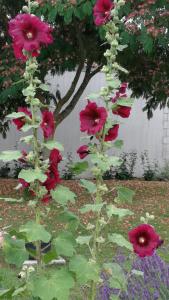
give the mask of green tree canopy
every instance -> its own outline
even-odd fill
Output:
[[[44,48],[39,59],[42,78],[50,71],[53,75],[67,71],[75,70],[75,76],[69,87],[65,95],[60,95],[59,91],[54,95],[46,96],[45,94],[40,95],[43,100],[48,102],[53,101],[55,105],[55,118],[58,124],[71,113],[81,96],[91,78],[100,71],[104,62],[103,52],[107,46],[104,42],[104,32],[103,28],[98,28],[94,25],[92,11],[96,0],[56,0],[58,1],[41,0],[40,6],[36,12],[40,15],[53,26],[54,43],[46,49]],[[121,11],[121,17],[124,21],[121,26],[121,36],[123,44],[128,44],[128,46],[122,54],[118,58],[119,62],[129,70],[129,86],[137,97],[144,96],[147,100],[145,109],[148,111],[148,116],[152,117],[152,111],[160,104],[161,108],[166,105],[169,92],[168,61],[168,46],[169,38],[168,34],[169,20],[169,3],[165,0],[147,0],[149,1],[128,0]],[[21,81],[23,72],[23,63],[15,60],[11,46],[11,41],[8,35],[8,20],[16,15],[21,9],[24,3],[20,0],[15,1],[9,0],[0,0],[1,9],[0,28],[2,33],[0,37],[1,50],[0,57],[0,67],[1,71],[0,80],[0,101],[1,105],[0,118],[1,120],[0,129],[4,134],[9,124],[4,119],[6,114],[18,106],[23,104],[21,89],[25,83]],[[77,86],[81,73],[85,69],[83,81],[77,90]],[[122,80],[125,80],[124,74]]]

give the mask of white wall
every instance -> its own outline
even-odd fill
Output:
[[[120,118],[121,122],[119,134],[119,138],[124,140],[124,146],[122,151],[126,152],[130,152],[134,150],[140,155],[143,151],[147,150],[149,155],[150,159],[158,161],[159,165],[162,165],[164,159],[169,159],[169,125],[168,110],[157,110],[154,112],[154,116],[149,122],[147,119],[146,113],[142,111],[144,104],[144,99],[136,99],[132,111],[131,117],[125,120]],[[80,140],[81,135],[79,129],[80,125],[79,118],[79,112],[84,108],[87,103],[87,95],[99,91],[100,87],[104,86],[104,73],[99,73],[91,80],[82,97],[75,109],[61,124],[56,131],[56,137],[64,146],[66,156],[66,152],[71,152],[75,160],[78,160],[76,153],[77,148],[85,142]],[[56,92],[57,87],[60,91],[62,96],[65,94],[74,76],[74,72],[67,72],[62,76],[55,77],[47,76],[47,80],[51,85],[51,92]],[[5,140],[0,136],[0,150],[18,148],[18,143],[21,133],[19,133],[12,127]],[[142,171],[140,164],[138,164],[136,175],[141,175]]]

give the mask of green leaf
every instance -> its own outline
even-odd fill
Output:
[[[4,152],[0,152],[0,160],[4,161],[5,162],[11,161],[14,160],[18,160],[22,155],[20,151],[2,151]]]
[[[131,107],[133,105],[134,99],[128,98],[120,98],[116,103],[117,105]]]
[[[52,260],[56,259],[58,255],[57,254],[55,250],[50,250],[52,251],[48,251],[48,252],[44,254],[42,258],[44,263],[47,264],[51,262]]]
[[[104,269],[107,270],[108,270],[111,275],[111,277],[109,279],[109,284],[111,288],[121,289],[122,290],[126,290],[127,288],[127,280],[122,268],[121,267],[119,264],[115,263],[107,263],[109,264],[104,264]]]
[[[19,173],[18,178],[22,178],[23,179],[27,182],[30,183],[36,181],[34,180],[38,180],[43,183],[44,182],[46,181],[47,177],[40,169],[32,169],[24,170],[24,169]]]
[[[76,242],[73,236],[70,232],[62,232],[53,240],[53,244],[58,255],[63,255],[68,257],[72,257],[73,256],[75,252],[75,248]]]
[[[131,204],[134,196],[135,195],[135,191],[132,190],[126,187],[118,186],[120,187],[116,187],[118,194],[117,198],[115,198],[115,202],[120,203],[127,203]]]
[[[85,245],[83,244],[89,245],[90,241],[92,237],[91,235],[89,236],[79,236],[76,238],[76,242],[81,245]]]
[[[65,222],[67,223],[68,221],[68,223],[76,221],[79,222],[79,217],[77,216],[73,213],[71,211],[65,210],[63,213],[59,214],[58,219],[60,221],[65,223]]]
[[[72,166],[71,167],[72,172],[78,175],[78,174],[82,174],[80,173],[84,172],[89,168],[88,163],[87,161],[82,161],[84,162],[78,162],[76,163]]]
[[[25,285],[23,286],[18,288],[13,292],[12,297],[15,297],[23,293],[24,293],[27,288],[27,286]]]
[[[90,16],[92,11],[92,6],[90,2],[91,1],[85,1],[85,2],[82,7],[84,14]]]
[[[131,244],[120,234],[113,233],[115,234],[108,235],[108,237],[109,241],[118,245],[118,246],[127,248],[127,249],[132,251],[133,249]]]
[[[22,141],[28,144],[33,140],[33,135],[30,135],[23,137],[19,140],[22,142]]]
[[[99,269],[97,265],[94,261],[87,261],[87,259],[81,255],[75,255],[70,261],[69,266],[70,270],[76,274],[76,279],[79,284],[85,284],[88,282],[92,281],[97,282],[99,278]]]
[[[117,206],[112,205],[108,205],[107,208],[107,214],[109,218],[113,215],[115,215],[119,217],[120,218],[122,218],[126,216],[130,216],[133,215],[133,212],[128,209],[123,209],[115,207]]]
[[[83,206],[80,210],[81,213],[86,213],[91,211],[94,212],[100,212],[105,203],[100,203],[102,204],[87,204]]]
[[[91,154],[90,156],[92,163],[97,165],[101,170],[105,172],[110,169],[111,166],[117,167],[121,165],[122,162],[120,158],[115,156],[111,156],[113,157],[107,155],[107,157],[103,156],[99,154]]]
[[[23,240],[14,239],[9,236],[5,236],[4,247],[3,245],[3,250],[5,257],[6,262],[10,264],[13,264],[19,267],[22,266],[23,262],[28,259],[29,256],[28,253],[25,248],[25,241]]]
[[[6,299],[6,300],[11,298],[12,294],[14,290],[14,288],[10,288],[12,289],[4,289],[0,290],[0,299]]]
[[[53,299],[62,300],[66,300],[70,299],[69,296],[70,291],[74,286],[74,280],[71,274],[66,268],[63,268],[59,270],[55,270],[55,272],[50,277],[46,277],[42,275],[40,277],[36,278],[32,278],[32,280],[30,283],[29,289],[30,289],[33,296],[36,297],[40,298],[42,300],[55,300]]]
[[[87,189],[89,193],[95,193],[97,189],[96,186],[93,182],[83,179],[80,180],[82,186]]]
[[[121,83],[120,80],[116,79],[113,80],[109,81],[108,80],[108,85],[114,89],[115,89],[119,88]]]
[[[22,132],[26,132],[30,130],[39,128],[39,124],[35,125],[33,125],[25,124],[21,129]]]
[[[129,46],[127,45],[119,45],[117,49],[118,51],[122,51]]]
[[[45,84],[40,84],[39,88],[44,91],[45,91],[49,92],[50,90],[50,89],[49,85]]]
[[[72,192],[69,188],[66,187],[61,185],[58,185],[55,190],[51,191],[52,198],[58,203],[64,206],[65,205],[70,201],[70,202],[75,203],[76,194]]]
[[[15,119],[25,117],[26,116],[24,112],[14,112],[12,113],[7,115],[6,117],[11,119]]]
[[[60,145],[60,143],[53,140],[51,140],[47,141],[47,142],[42,144],[43,146],[50,150],[52,150],[56,148],[57,149],[60,151],[64,151],[64,149],[62,145],[61,143]]]
[[[123,140],[116,140],[113,145],[115,145],[113,146],[119,149],[122,148],[122,147],[124,144]]]
[[[33,221],[29,221],[24,225],[21,226],[19,232],[21,233],[25,233],[27,238],[28,242],[42,241],[46,243],[48,243],[49,242],[51,238],[51,234],[48,232],[46,230],[43,225],[37,223]]]
[[[65,11],[64,16],[64,20],[66,24],[69,24],[72,20],[73,11],[73,7],[70,7]]]

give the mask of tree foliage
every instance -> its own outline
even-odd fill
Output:
[[[94,26],[93,21],[92,11],[95,0],[59,0],[55,1],[41,0],[40,5],[36,14],[43,15],[45,20],[51,23],[53,27],[54,43],[48,48],[43,50],[39,60],[42,80],[49,71],[53,75],[60,73],[63,74],[66,70],[70,71],[75,70],[75,76],[68,89],[65,95],[61,95],[56,86],[56,94],[48,96],[44,93],[39,96],[43,101],[48,103],[52,101],[55,106],[55,118],[58,124],[69,115],[76,105],[90,80],[96,73],[100,71],[104,62],[104,58],[103,54],[107,45],[103,43],[102,39],[104,36],[103,28],[99,29]],[[121,18],[128,14],[120,28],[121,32],[122,42],[129,45],[118,58],[119,62],[129,70],[129,86],[132,90],[134,95],[138,97],[142,96],[148,100],[145,108],[148,112],[148,116],[151,117],[153,109],[156,109],[159,104],[161,108],[167,104],[167,98],[169,94],[168,63],[168,45],[169,7],[169,3],[165,0],[134,1],[128,0],[121,11]],[[15,16],[17,11],[21,9],[24,1],[0,0],[1,10],[0,26],[2,33],[0,37],[1,52],[0,57],[0,68],[1,72],[0,79],[0,101],[1,105],[0,118],[0,131],[5,134],[8,127],[8,123],[5,118],[5,115],[24,103],[20,91],[24,84],[21,80],[23,72],[23,63],[19,62],[14,64],[15,59],[11,47],[11,42],[8,36],[7,30],[7,26],[9,18]],[[77,86],[81,73],[84,79],[77,90]],[[126,79],[124,74],[122,79]]]

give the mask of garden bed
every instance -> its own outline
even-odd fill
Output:
[[[132,205],[123,205],[123,207],[132,209],[135,214],[123,220],[123,232],[126,228],[126,232],[135,225],[139,223],[139,217],[147,212],[154,214],[155,218],[153,222],[157,230],[165,241],[169,243],[169,238],[165,226],[169,224],[169,212],[167,209],[168,205],[169,193],[169,182],[161,182],[155,181],[149,182],[141,180],[120,181],[112,180],[105,181],[111,190],[115,185],[119,185],[128,187],[132,189],[136,192],[133,203]],[[8,203],[1,200],[0,204],[1,216],[1,227],[11,225],[16,225],[23,224],[27,220],[29,220],[32,215],[31,209],[23,204]],[[68,181],[63,181],[63,184],[68,187],[78,195],[78,200],[76,205],[71,205],[70,208],[73,212],[78,212],[78,208],[85,204],[89,202],[87,197],[89,197],[79,185],[77,180],[72,180]],[[14,189],[17,184],[17,180],[6,179],[2,179],[0,182],[0,195],[8,197],[17,195],[17,193]],[[55,209],[51,209],[47,221],[49,227],[54,231],[62,225],[57,223],[57,213]],[[92,214],[89,213],[82,217],[85,224],[91,216],[92,218]],[[112,201],[112,195],[111,193],[106,197],[106,201]],[[121,229],[119,225],[119,232]]]

